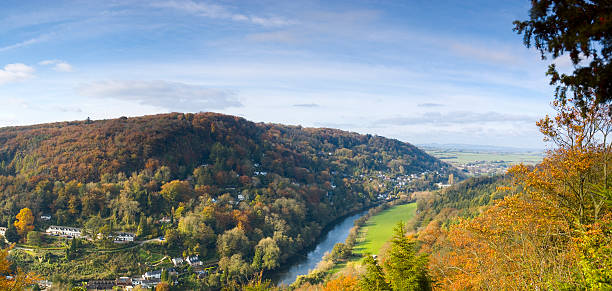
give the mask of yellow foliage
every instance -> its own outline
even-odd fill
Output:
[[[18,219],[14,222],[14,226],[15,226],[19,234],[22,238],[25,238],[28,232],[34,229],[34,218],[32,214],[32,211],[28,208],[22,208],[15,218]]]

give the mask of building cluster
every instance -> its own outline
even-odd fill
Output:
[[[138,286],[142,288],[152,289],[156,287],[161,281],[162,274],[165,269],[158,269],[160,270],[149,271],[145,273],[140,276],[130,277],[120,277],[114,280],[91,280],[86,283],[87,290],[101,291],[102,290],[131,290]],[[176,270],[172,268],[167,269],[168,275],[174,275],[178,274]]]
[[[455,165],[457,168],[474,176],[485,175],[490,175],[501,174],[505,173],[512,164],[508,162],[500,161],[473,161],[475,162],[464,163],[466,164]]]
[[[88,238],[83,233],[82,229],[74,227],[60,226],[50,225],[46,230],[46,234],[54,236],[69,238]],[[135,240],[135,234],[127,232],[115,232],[111,237],[115,243],[132,242]],[[102,238],[102,234],[98,234],[98,238]]]
[[[92,280],[86,283],[87,290],[118,290],[116,289],[125,290],[131,290],[138,286],[142,288],[149,288],[147,289],[155,288],[161,281],[164,269],[158,269],[156,270],[148,271],[140,276],[130,277],[120,277],[114,280]],[[210,269],[215,267],[204,268],[203,263],[198,256],[190,256],[185,258],[181,257],[172,258],[172,263],[177,267],[181,267],[185,265],[191,266],[194,273],[198,274],[199,277],[204,276]],[[166,269],[169,276],[179,275],[177,269],[173,268]]]

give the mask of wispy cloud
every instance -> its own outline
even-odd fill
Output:
[[[0,48],[0,52],[2,52],[20,48],[29,46],[33,44],[34,44],[48,40],[50,36],[49,34],[45,34],[35,38],[33,38],[20,42],[14,44],[1,47]]]
[[[39,65],[46,66],[53,66],[54,71],[63,72],[72,72],[73,70],[73,66],[68,63],[64,61],[60,60],[45,60],[40,62],[39,61]]]
[[[29,66],[22,63],[15,63],[13,64],[8,64],[2,69],[0,69],[0,85],[3,84],[12,82],[21,81],[30,78],[34,76],[35,69]]]
[[[444,107],[444,105],[439,103],[421,103],[416,106],[421,107],[430,108],[433,107]]]
[[[309,108],[313,108],[320,107],[320,105],[318,104],[312,103],[308,103],[310,104],[296,104],[292,106],[294,107]]]
[[[215,109],[224,109],[230,107],[238,107],[242,105],[237,99],[235,92],[229,90],[212,88],[176,82],[162,81],[99,81],[80,85],[77,89],[80,95],[99,98],[108,98],[120,100],[135,101],[145,105],[151,105],[171,110],[185,111],[194,112]]]
[[[247,35],[245,39],[256,42],[268,42],[285,43],[292,44],[301,41],[297,38],[295,33],[290,31],[274,31],[272,32],[267,32],[255,33]]]
[[[267,27],[277,27],[290,25],[295,23],[293,21],[279,17],[274,16],[272,17],[266,17],[232,12],[230,9],[224,6],[216,4],[211,4],[203,2],[198,2],[187,0],[174,0],[172,1],[162,1],[153,3],[153,7],[162,8],[169,8],[185,12],[192,14],[214,19],[221,19],[242,22],[246,22]]]
[[[497,122],[508,123],[512,122],[529,123],[534,123],[538,118],[534,116],[493,112],[483,112],[485,113],[462,111],[456,111],[454,112],[443,113],[437,112],[429,112],[419,116],[409,117],[400,117],[381,119],[373,123],[376,125],[410,125],[427,124],[440,126],[444,126],[454,124],[477,124]]]

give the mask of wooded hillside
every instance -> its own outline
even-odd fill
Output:
[[[171,114],[96,121],[77,121],[0,129],[0,212],[3,220],[12,222],[19,210],[26,207],[32,209],[39,231],[49,224],[83,227],[90,234],[112,231],[135,231],[141,239],[166,235],[169,254],[199,254],[202,258],[219,259],[220,265],[239,269],[224,272],[226,281],[261,269],[272,269],[303,248],[311,244],[326,225],[343,215],[372,204],[383,196],[431,187],[435,182],[446,181],[448,174],[460,175],[454,168],[428,155],[412,145],[395,140],[331,129],[320,129],[272,124],[257,124],[238,117],[211,113],[191,114]],[[262,253],[266,250],[278,250],[271,260],[262,263]],[[168,226],[158,221],[166,216],[173,221]],[[52,216],[47,223],[37,219],[43,214]],[[55,270],[37,270],[44,275]]]

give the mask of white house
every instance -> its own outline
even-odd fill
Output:
[[[198,256],[190,256],[192,257],[187,257],[186,260],[189,264],[189,265],[194,266],[200,265],[204,264],[200,261]]]
[[[44,221],[48,221],[51,220],[51,216],[49,215],[42,215],[41,214],[40,219]]]
[[[175,258],[173,258],[172,261],[174,265],[174,266],[178,266],[183,264],[184,262],[183,258],[179,257]]]
[[[156,271],[152,271],[146,272],[143,276],[142,274],[143,279],[148,280],[157,279],[161,279],[162,270],[154,270]]]
[[[5,236],[5,234],[7,230],[7,228],[5,227],[0,227],[0,234],[1,236]]]
[[[135,234],[134,233],[122,232],[116,232],[114,238],[113,237],[114,242],[118,243],[125,242],[133,242],[135,238]]]
[[[82,237],[82,231],[80,228],[61,226],[50,226],[46,231],[47,234],[56,236],[71,237],[79,238]]]

